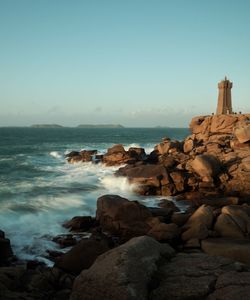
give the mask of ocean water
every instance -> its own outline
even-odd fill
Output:
[[[96,201],[98,197],[104,194],[118,194],[132,200],[138,200],[147,205],[155,205],[158,197],[141,197],[134,194],[133,187],[125,179],[112,176],[117,167],[106,167],[101,164],[82,163],[68,164],[65,158],[65,154],[73,150],[90,149],[97,149],[100,153],[104,153],[108,147],[121,142],[127,148],[134,146],[143,147],[149,154],[155,145],[160,142],[162,138],[167,136],[173,139],[181,140],[189,134],[189,130],[185,128],[124,128],[110,129],[60,128],[0,128],[0,229],[4,230],[6,234],[11,241],[13,249],[19,259],[39,259],[48,263],[46,256],[46,249],[54,250],[59,249],[57,245],[51,241],[54,236],[68,232],[61,225],[66,221],[77,215],[95,215]]]

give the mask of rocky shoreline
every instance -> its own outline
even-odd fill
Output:
[[[67,235],[53,238],[63,247],[72,246],[68,252],[48,253],[55,266],[50,268],[38,262],[20,262],[15,258],[9,241],[5,236],[4,232],[0,231],[0,299],[69,299],[73,300],[108,299],[176,299],[184,300],[197,299],[249,299],[250,287],[250,115],[243,114],[233,115],[200,116],[193,118],[190,124],[191,135],[183,141],[175,141],[165,138],[149,155],[141,148],[130,148],[127,152],[121,144],[108,149],[107,154],[101,155],[94,150],[75,151],[67,154],[68,163],[84,162],[103,163],[109,166],[120,166],[115,176],[124,176],[135,185],[136,192],[143,195],[152,195],[163,196],[159,207],[147,207],[138,202],[123,198],[118,195],[104,195],[98,198],[96,216],[76,216],[63,225],[70,231]],[[189,204],[189,208],[181,213],[175,203],[165,198],[172,195],[178,201],[186,200]]]

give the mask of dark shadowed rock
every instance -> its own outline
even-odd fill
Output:
[[[236,224],[231,216],[227,214],[220,214],[217,219],[214,228],[215,230],[220,236],[225,237],[240,238],[244,238],[244,233],[237,224]]]
[[[114,195],[106,195],[99,198],[97,202],[97,207],[96,218],[100,223],[101,228],[105,231],[120,238],[121,243],[122,242],[126,241],[133,237],[143,235],[149,235],[160,241],[175,239],[179,234],[179,230],[177,224],[165,224],[170,221],[171,215],[176,208],[174,205],[169,208],[148,208],[144,206],[136,201],[128,201],[127,199]]]
[[[0,230],[0,238],[5,238],[5,234],[4,231]]]
[[[76,151],[71,151],[70,153],[66,154],[66,159],[67,159],[69,163],[86,162],[91,162],[93,159],[93,157],[96,153],[97,155],[97,150],[81,150],[80,152]]]
[[[159,267],[156,277],[157,286],[152,289],[149,298],[151,300],[189,300],[194,299],[198,300],[205,299],[209,294],[213,292],[216,282],[218,276],[226,272],[225,269],[226,267],[228,272],[236,270],[236,266],[231,260],[221,257],[212,257],[202,253],[193,253],[187,254],[181,253],[173,257],[169,263],[162,263]]]
[[[184,226],[183,229],[185,230],[182,235],[182,240],[186,241],[193,238],[204,239],[208,236],[209,232],[210,227],[211,228],[213,221],[214,215],[213,217],[213,212],[212,208],[208,206],[202,205],[195,211]]]
[[[223,287],[225,288],[216,289],[216,291],[208,296],[207,299],[208,300],[226,300],[224,299],[231,300],[247,300],[249,299],[250,291],[250,286],[248,285],[243,285],[243,286],[237,283],[237,277],[235,280],[235,284],[228,286]]]
[[[209,255],[222,256],[244,263],[250,264],[250,240],[246,239],[242,239],[222,238],[209,238],[201,242],[202,250]]]
[[[172,214],[171,219],[172,222],[179,226],[183,226],[187,221],[190,218],[191,214],[192,213],[182,213],[176,212]]]
[[[130,147],[128,150],[128,154],[131,159],[135,159],[136,161],[145,160],[147,157],[144,149],[143,148],[135,147]]]
[[[64,227],[69,229],[72,231],[87,231],[95,225],[95,219],[90,216],[76,216],[71,219],[71,220],[64,223],[63,225]]]
[[[146,234],[150,227],[146,222],[148,218],[152,217],[150,210],[136,201],[130,201],[126,199],[116,195],[105,195],[97,199],[97,206],[96,217],[97,221],[99,221],[102,228],[112,233],[121,236],[126,240],[132,237]]]
[[[74,277],[56,268],[52,268],[42,267],[35,269],[26,269],[24,265],[19,266],[0,268],[0,299],[7,300],[21,299],[24,300],[43,300],[47,299],[60,300],[65,300],[69,299]]]
[[[80,154],[82,158],[82,162],[89,162],[93,160],[93,156],[97,154],[97,150],[82,150],[81,149]]]
[[[2,231],[0,231],[0,266],[8,264],[9,262],[13,257],[13,252],[11,247],[10,240],[6,238],[5,237],[5,233]]]
[[[55,237],[51,240],[54,240],[52,241],[58,244],[63,248],[63,247],[67,247],[75,245],[77,242],[76,238],[71,234],[68,234],[64,235],[59,235]]]
[[[169,224],[164,223],[160,222],[157,222],[157,223],[153,225],[151,229],[149,230],[147,234],[152,237],[159,241],[169,241],[174,239],[178,237],[180,232],[180,231],[177,225],[173,223]]]
[[[55,266],[67,272],[74,274],[79,274],[82,270],[90,267],[98,256],[103,253],[109,250],[110,246],[109,241],[105,237],[101,238],[93,238],[87,239],[83,239],[75,246],[69,251],[63,255],[56,259]]]
[[[215,229],[220,235],[224,237],[241,238],[248,237],[250,233],[250,217],[248,213],[249,206],[245,205],[246,206],[234,205],[230,205],[228,206],[224,206],[221,211],[222,214],[218,217],[215,225]]]
[[[240,272],[232,271],[223,274],[219,276],[217,281],[216,284],[216,288],[215,292],[210,295],[207,299],[208,300],[213,300],[215,299],[222,300],[226,299],[231,300],[247,300],[249,299],[250,291],[250,272]]]

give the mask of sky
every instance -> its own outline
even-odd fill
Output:
[[[210,114],[216,110],[218,89],[216,84],[226,76],[233,82],[232,97],[234,111],[250,112],[250,1],[246,0],[174,0],[21,0],[0,0],[0,126],[26,126],[39,123],[55,123],[67,126],[75,126],[79,124],[93,124],[118,123],[129,127],[162,126],[187,127],[192,117],[196,115]]]

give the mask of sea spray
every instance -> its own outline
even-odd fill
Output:
[[[153,149],[155,144],[161,141],[161,137],[168,136],[172,138],[181,139],[189,134],[187,129],[146,129],[140,128],[130,129],[126,128],[101,130],[97,129],[86,129],[66,128],[58,130],[31,128],[0,128],[0,229],[4,230],[11,241],[14,251],[18,258],[46,260],[46,249],[58,250],[58,246],[51,241],[55,235],[67,233],[65,229],[61,226],[64,222],[77,215],[95,215],[96,205],[96,199],[103,194],[117,194],[132,200],[138,200],[147,205],[153,206],[160,197],[141,197],[133,193],[133,188],[125,178],[114,177],[114,173],[118,167],[106,167],[102,164],[80,163],[72,165],[67,163],[64,155],[72,150],[89,149],[96,149],[99,153],[103,153],[114,144],[122,143],[126,149],[133,147],[143,147],[149,154]]]

